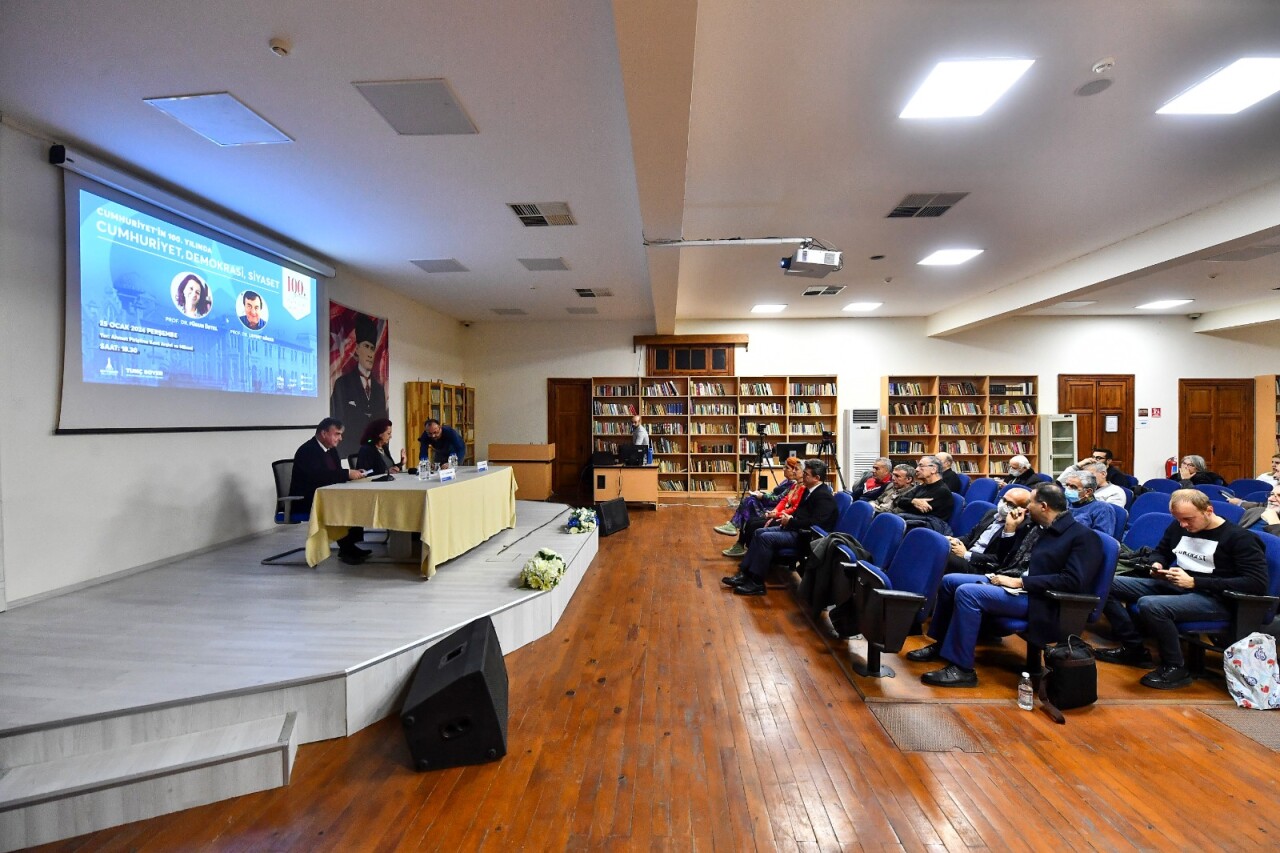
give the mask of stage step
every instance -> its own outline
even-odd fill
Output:
[[[14,850],[288,784],[296,749],[296,713],[292,711],[279,715],[133,743],[111,749],[63,754],[46,761],[0,768],[0,851]]]

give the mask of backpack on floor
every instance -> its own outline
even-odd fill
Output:
[[[1275,638],[1269,635],[1255,632],[1227,648],[1223,655],[1223,663],[1228,692],[1240,707],[1248,709],[1280,709],[1280,668],[1277,664],[1277,652]]]

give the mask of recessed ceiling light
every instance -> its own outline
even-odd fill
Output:
[[[200,135],[223,147],[246,145],[291,143],[292,139],[228,92],[143,99],[144,102],[163,112]]]
[[[986,59],[988,60],[944,61],[937,64],[900,114],[899,118],[941,118],[978,116],[984,114],[1035,62],[1029,59]]]
[[[1173,99],[1157,110],[1157,114],[1235,114],[1280,90],[1280,58],[1253,57],[1240,59],[1215,73]]]
[[[844,306],[842,310],[849,312],[866,312],[873,311],[882,306],[883,302],[853,302]]]
[[[785,304],[779,304],[763,303],[757,304],[751,309],[751,313],[763,314],[774,313],[780,313],[788,306]]]
[[[935,252],[918,262],[919,265],[956,265],[964,263],[983,253],[983,249],[942,249]]]
[[[1138,310],[1162,310],[1176,307],[1191,303],[1194,300],[1188,299],[1169,299],[1167,300],[1159,300],[1135,306]]]

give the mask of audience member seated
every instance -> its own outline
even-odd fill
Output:
[[[1043,593],[1050,590],[1079,593],[1089,589],[1102,565],[1102,549],[1099,537],[1074,519],[1068,509],[1062,487],[1055,483],[1041,483],[1033,487],[1027,511],[1041,531],[1030,550],[1026,572],[1016,578],[998,574],[948,574],[943,578],[928,633],[936,642],[907,654],[909,660],[920,661],[945,660],[948,666],[922,675],[924,684],[941,687],[974,687],[979,683],[974,668],[975,648],[984,615],[1027,618],[1027,641],[1036,645],[1049,645],[1057,640],[1052,606]]]
[[[893,468],[890,482],[871,502],[875,513],[888,512],[893,512],[895,503],[900,496],[913,487],[914,483],[915,471],[913,467],[904,463],[900,463]]]
[[[315,435],[298,448],[294,455],[289,494],[302,498],[294,504],[293,512],[309,515],[316,490],[321,487],[364,478],[362,471],[344,469],[336,449],[342,439],[344,428],[342,422],[333,418],[325,418],[317,426]],[[356,545],[363,537],[363,528],[351,527],[346,535],[338,540],[340,560],[350,564],[360,564],[372,553]]]
[[[1025,486],[1029,488],[1039,482],[1038,474],[1033,470],[1028,458],[1023,455],[1015,455],[1009,460],[1007,476],[994,478],[1003,485],[1016,484]]]
[[[895,500],[893,506],[893,511],[901,515],[915,514],[931,516],[947,521],[951,518],[954,506],[953,492],[947,487],[941,476],[941,464],[936,456],[930,455],[921,457],[915,469],[916,484]]]
[[[1170,478],[1178,482],[1181,488],[1192,488],[1201,484],[1220,485],[1225,485],[1224,479],[1219,475],[1207,469],[1207,465],[1203,457],[1198,455],[1189,455],[1182,458],[1177,476]]]
[[[784,482],[787,487],[773,508],[746,520],[738,531],[738,542],[721,552],[726,556],[741,557],[745,555],[751,540],[757,531],[783,514],[793,514],[804,494],[804,487],[801,482],[802,464],[796,457],[789,457],[784,466]]]
[[[1269,471],[1257,475],[1256,479],[1269,483],[1274,486],[1280,484],[1280,452],[1271,457]]]
[[[954,459],[951,453],[944,451],[940,451],[935,455],[941,465],[940,473],[942,480],[953,493],[959,494],[963,491],[962,482],[957,472],[953,470]]]
[[[1030,521],[1025,511],[1030,501],[1031,491],[1021,488],[1015,488],[1010,490],[994,509],[986,513],[964,538],[949,537],[950,553],[948,557],[948,572],[956,573],[990,572],[1019,575],[1026,565],[1015,566],[1015,558],[1026,557],[1021,546],[1031,530],[1038,530]]]
[[[1095,450],[1094,455],[1084,458],[1070,466],[1058,477],[1059,483],[1065,485],[1067,476],[1084,471],[1089,471],[1093,473],[1097,483],[1093,496],[1095,500],[1115,504],[1123,508],[1127,502],[1127,497],[1124,490],[1110,481],[1110,470],[1106,464],[1098,458],[1104,451]]]
[[[1115,537],[1123,533],[1116,531],[1117,518],[1110,506],[1094,497],[1097,482],[1093,471],[1084,470],[1068,474],[1063,478],[1064,492],[1072,514],[1078,521],[1091,529]]]
[[[800,461],[794,456],[785,460],[782,481],[770,491],[757,490],[747,493],[741,501],[731,520],[714,528],[716,532],[737,537],[749,520],[762,516],[768,510],[778,504],[786,493],[798,482],[800,473]]]
[[[1176,622],[1228,619],[1229,612],[1218,596],[1227,591],[1263,595],[1268,581],[1265,551],[1259,537],[1215,514],[1209,497],[1196,489],[1181,489],[1171,494],[1170,511],[1174,519],[1154,550],[1150,577],[1116,576],[1104,609],[1110,623],[1113,637],[1121,646],[1096,652],[1099,660],[1151,669],[1155,663],[1143,643],[1144,637],[1155,639],[1160,657],[1160,667],[1140,678],[1144,686],[1159,689],[1178,689],[1192,684],[1192,675],[1186,668]],[[1137,624],[1127,607],[1138,601]]]
[[[767,525],[755,533],[739,566],[739,573],[722,579],[723,585],[732,588],[736,595],[753,596],[765,594],[764,579],[776,555],[784,549],[806,550],[812,537],[811,528],[818,525],[829,530],[834,528],[838,513],[835,497],[826,479],[827,469],[826,463],[816,459],[805,460],[801,483],[804,488],[804,495],[793,513],[779,513],[776,525]]]
[[[400,461],[397,463],[390,454],[389,449],[393,425],[389,419],[379,418],[370,422],[361,435],[356,464],[359,469],[372,471],[372,476],[380,476],[390,473],[399,473],[404,467],[404,452],[402,448]]]
[[[1239,525],[1245,529],[1264,532],[1273,535],[1280,536],[1280,484],[1273,487],[1271,493],[1266,502],[1253,502],[1243,501],[1239,502],[1245,511]]]
[[[882,457],[875,460],[871,468],[861,480],[850,487],[849,492],[855,500],[871,501],[881,493],[889,484],[891,480],[892,463],[888,458]]]
[[[1113,464],[1114,458],[1111,449],[1095,446],[1092,450],[1092,459],[1103,464],[1106,468],[1106,482],[1115,485],[1123,485],[1127,482],[1131,482],[1130,477]]]

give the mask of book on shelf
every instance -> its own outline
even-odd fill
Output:
[[[594,387],[594,396],[638,396],[637,386],[633,385],[599,385]]]
[[[897,402],[890,404],[890,413],[896,415],[919,416],[927,416],[935,414],[933,403],[914,402],[910,403]]]
[[[973,382],[943,382],[941,393],[950,395],[969,396],[977,396],[981,394],[977,387]]]
[[[597,400],[593,402],[593,413],[598,416],[631,416],[637,413],[635,408],[632,404],[604,403]]]
[[[1036,406],[1030,401],[1013,400],[991,404],[991,415],[1036,415]]]
[[[790,393],[794,396],[835,396],[837,393],[835,383],[805,383],[793,382],[790,386]]]
[[[739,396],[775,396],[772,383],[744,382],[740,382],[739,391]]]
[[[890,396],[930,396],[921,383],[901,382],[890,382],[888,386]]]

